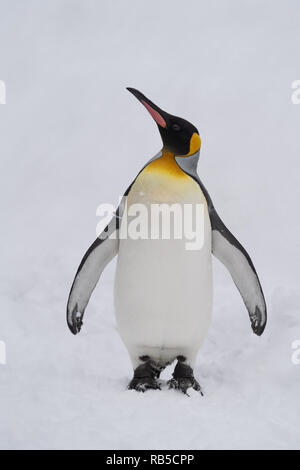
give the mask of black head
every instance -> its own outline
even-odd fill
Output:
[[[201,145],[201,142],[197,128],[186,120],[170,114],[162,110],[136,89],[132,88],[127,88],[147,109],[158,126],[163,142],[163,148],[177,155],[186,156],[191,155],[199,150]]]

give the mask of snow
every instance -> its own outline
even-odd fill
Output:
[[[299,78],[298,57],[300,7],[298,1],[221,1],[127,1],[29,0],[25,2],[1,2],[0,31],[0,79],[6,83],[6,105],[0,105],[1,198],[0,340],[6,343],[7,365],[0,365],[0,447],[4,449],[254,449],[300,449],[300,366],[292,364],[292,343],[300,338],[299,306],[300,296],[299,149],[300,106],[291,103],[291,83]],[[261,339],[253,335],[244,305],[227,272],[218,261],[214,262],[215,301],[213,321],[205,344],[199,355],[195,373],[206,396],[192,393],[190,398],[166,389],[139,394],[125,389],[132,373],[127,352],[118,335],[113,312],[113,280],[115,261],[106,269],[88,307],[82,332],[76,338],[70,334],[65,321],[65,308],[70,286],[81,257],[95,237],[97,205],[104,202],[115,203],[144,163],[160,149],[160,138],[149,115],[125,89],[126,85],[136,87],[164,109],[188,119],[199,128],[203,144],[200,157],[199,174],[208,189],[223,220],[249,251],[260,277],[268,304],[269,324]],[[173,370],[168,369],[163,377],[166,381]]]

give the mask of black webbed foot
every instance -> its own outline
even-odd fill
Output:
[[[203,393],[199,383],[198,382],[195,378],[191,379],[192,378],[179,378],[175,379],[174,376],[172,379],[168,381],[169,389],[174,389],[179,391],[188,396],[187,389],[192,388],[196,391],[200,392],[200,393],[203,397]]]
[[[151,389],[155,390],[159,390],[161,389],[160,385],[157,380],[149,377],[141,377],[139,378],[133,378],[129,384],[128,387],[129,390],[135,390],[140,392],[144,392]]]
[[[182,360],[178,360],[178,362],[174,370],[173,377],[172,379],[168,381],[169,389],[174,389],[179,391],[188,396],[189,396],[187,392],[189,388],[192,388],[203,396],[203,393],[200,385],[194,377],[192,368],[186,364],[184,364]]]
[[[137,367],[134,372],[134,376],[128,386],[128,390],[135,390],[140,392],[144,392],[150,389],[159,390],[161,389],[160,383],[158,380],[159,375],[159,371],[157,365],[153,363],[150,359],[142,359],[146,361]]]

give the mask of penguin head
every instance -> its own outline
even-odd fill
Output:
[[[201,149],[201,140],[197,128],[192,124],[186,120],[168,113],[161,109],[140,92],[133,88],[127,88],[146,108],[157,124],[163,143],[163,148],[177,156],[189,156],[194,154]]]

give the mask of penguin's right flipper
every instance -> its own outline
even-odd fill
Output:
[[[100,235],[90,247],[84,256],[80,264],[74,279],[70,292],[67,305],[67,321],[70,331],[75,335],[80,332],[83,323],[82,321],[85,309],[88,303],[92,293],[106,265],[117,255],[119,248],[119,230],[126,203],[126,199],[137,177],[136,177],[124,194],[116,213],[108,225]],[[161,151],[143,167],[144,168],[152,161],[161,156]]]
[[[105,267],[114,257],[118,252],[119,245],[118,232],[118,215],[111,220],[111,221],[99,237],[95,241],[87,251],[82,260],[75,276],[68,299],[67,310],[67,321],[69,328],[74,335],[80,332],[84,312],[93,291]]]

